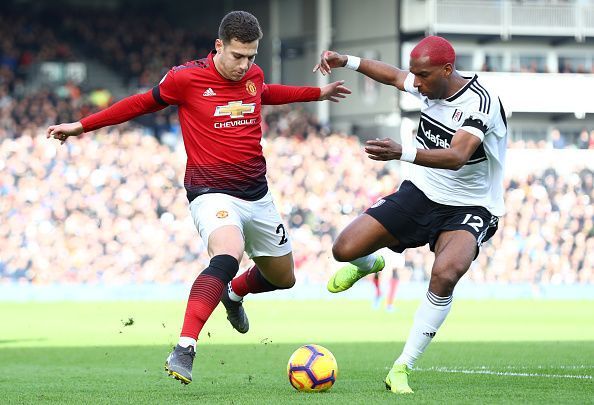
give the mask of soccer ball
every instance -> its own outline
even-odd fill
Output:
[[[315,344],[308,344],[297,349],[291,356],[287,366],[287,370],[289,381],[293,387],[299,391],[312,392],[321,392],[330,389],[335,383],[337,376],[337,364],[334,356],[329,350],[322,346]]]

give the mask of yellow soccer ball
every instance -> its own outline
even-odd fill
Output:
[[[321,392],[330,389],[334,384],[336,380],[338,371],[336,361],[334,356],[329,350],[322,346],[315,344],[308,344],[297,349],[291,356],[287,366],[287,370],[289,381],[293,387],[299,391],[310,392]]]

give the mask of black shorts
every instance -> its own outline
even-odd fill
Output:
[[[431,200],[409,180],[403,182],[396,192],[379,200],[365,212],[382,224],[400,243],[396,246],[390,247],[393,251],[402,252],[408,248],[419,247],[428,243],[433,252],[438,237],[442,231],[465,230],[473,234],[477,242],[477,251],[475,257],[478,256],[478,247],[494,235],[498,226],[498,217],[492,215],[486,208],[478,206],[450,206],[437,203]]]

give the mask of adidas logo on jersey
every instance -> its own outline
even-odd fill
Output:
[[[207,97],[211,96],[215,96],[217,94],[212,90],[213,89],[209,87],[209,88],[204,91],[203,96]]]

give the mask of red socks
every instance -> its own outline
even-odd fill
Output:
[[[236,274],[239,267],[238,261],[233,257],[229,255],[219,255],[212,258],[209,265],[196,279],[191,288],[188,301],[182,329],[181,336],[197,339],[201,330],[213,311],[219,303],[223,290]]]
[[[231,287],[234,293],[242,297],[250,293],[259,293],[277,290],[282,288],[275,286],[266,280],[256,265],[254,266],[236,278],[231,281]]]

